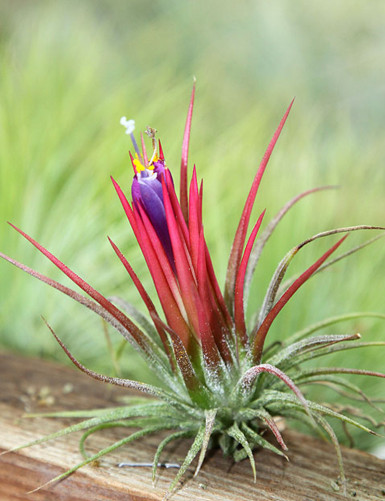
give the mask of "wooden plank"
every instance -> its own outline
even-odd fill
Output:
[[[157,444],[163,435],[153,436],[127,446],[102,459],[99,466],[87,466],[67,479],[27,496],[27,491],[35,488],[82,460],[78,448],[79,435],[75,434],[58,440],[0,456],[0,497],[1,501],[18,500],[40,501],[44,500],[147,501],[161,501],[177,470],[160,469],[156,485],[152,486],[150,468],[117,468],[120,461],[151,462]],[[193,468],[190,469],[184,484],[172,498],[173,500],[230,501],[317,501],[346,500],[337,484],[338,470],[334,448],[328,443],[288,430],[284,435],[289,448],[290,463],[266,451],[256,451],[257,482],[253,483],[251,470],[247,460],[236,464],[217,451],[210,453],[198,478],[192,479]],[[23,358],[3,352],[0,356],[0,448],[5,450],[60,429],[74,421],[66,419],[22,418],[25,411],[63,410],[95,408],[116,405],[127,391],[93,381],[75,369],[40,360]],[[344,448],[343,452],[348,484],[348,497],[360,501],[385,500],[385,462],[365,453]],[[90,451],[96,451],[125,435],[123,430],[106,430],[93,436],[89,444]],[[182,460],[189,444],[182,442],[166,450],[162,459],[174,462]]]

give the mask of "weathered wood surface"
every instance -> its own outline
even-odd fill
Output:
[[[119,501],[160,501],[177,470],[160,470],[155,486],[152,486],[150,468],[118,468],[117,464],[122,461],[151,462],[160,435],[128,445],[101,459],[100,466],[87,466],[61,482],[29,495],[26,493],[82,460],[77,446],[79,435],[75,434],[47,443],[0,456],[0,501],[17,500],[40,501],[56,500]],[[317,501],[346,500],[336,484],[338,472],[334,448],[330,444],[288,430],[285,435],[289,450],[290,463],[266,451],[256,452],[257,482],[253,483],[251,470],[247,460],[235,465],[218,451],[210,454],[197,479],[192,478],[193,467],[183,484],[172,500],[231,501]],[[0,354],[0,449],[5,450],[57,430],[71,422],[67,419],[23,418],[25,411],[84,409],[115,405],[126,392],[89,379],[76,370],[40,360],[22,358],[9,354]],[[343,449],[345,467],[348,479],[348,498],[356,500],[385,500],[385,462],[363,452]],[[96,452],[124,434],[123,430],[107,430],[94,436],[90,441],[90,450]],[[186,452],[186,444],[182,442],[165,451],[163,460],[180,461]]]

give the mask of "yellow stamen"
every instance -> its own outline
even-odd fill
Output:
[[[138,155],[136,154],[134,159],[133,162],[135,169],[136,172],[138,173],[145,170],[145,166],[143,165],[138,157]]]

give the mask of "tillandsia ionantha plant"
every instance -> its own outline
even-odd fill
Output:
[[[130,156],[134,171],[130,203],[118,183],[111,179],[151,274],[163,312],[159,312],[126,258],[114,242],[109,240],[115,252],[136,288],[148,312],[148,318],[124,300],[104,297],[36,241],[19,229],[11,225],[49,259],[90,297],[85,296],[2,254],[4,259],[84,305],[110,324],[136,348],[159,379],[159,387],[131,380],[99,374],[83,366],[72,354],[49,325],[51,332],[70,359],[81,371],[95,379],[127,388],[134,388],[148,395],[144,399],[133,398],[130,404],[111,409],[68,413],[64,415],[88,419],[26,445],[32,445],[79,430],[85,432],[79,444],[84,461],[52,480],[58,480],[127,443],[162,430],[170,430],[170,434],[160,442],[152,462],[154,479],[162,451],[172,440],[192,438],[192,444],[166,496],[170,495],[194,459],[198,456],[195,474],[199,472],[208,448],[219,447],[236,461],[249,458],[255,479],[256,471],[253,450],[260,446],[286,458],[287,447],[277,424],[277,417],[293,418],[321,430],[330,437],[337,451],[341,481],[345,485],[341,453],[336,435],[326,418],[335,418],[373,434],[357,417],[351,407],[341,410],[307,399],[302,388],[323,382],[336,391],[347,392],[355,399],[359,398],[371,405],[375,405],[355,384],[341,378],[341,374],[357,374],[385,377],[382,373],[367,370],[343,368],[303,368],[303,364],[312,359],[352,348],[385,345],[381,342],[361,342],[359,334],[316,334],[320,330],[339,322],[367,315],[385,318],[382,314],[358,313],[333,317],[306,328],[266,348],[266,339],[274,320],[294,294],[310,277],[365,246],[367,242],[329,260],[351,231],[385,228],[370,226],[343,227],[317,234],[291,249],[282,259],[272,277],[254,324],[247,325],[245,310],[251,279],[265,244],[281,219],[302,198],[326,187],[309,190],[290,200],[259,234],[265,212],[260,215],[248,236],[248,230],[253,206],[263,174],[292,106],[287,109],[261,161],[242,212],[231,249],[223,294],[219,286],[205,240],[202,219],[202,184],[198,184],[195,166],[189,184],[187,166],[190,132],[195,90],[194,86],[188,112],[182,147],[179,198],[176,192],[171,172],[167,166],[160,141],[156,141],[153,128],[146,131],[152,138],[152,148],[148,156],[142,134],[140,150],[135,140],[133,121],[122,118],[121,122],[132,139],[134,151]],[[318,239],[338,234],[345,234],[298,277],[283,281],[289,264],[302,248]],[[95,454],[88,456],[84,445],[88,435],[110,426],[133,427],[140,429]],[[266,433],[269,429],[276,443],[267,440]]]

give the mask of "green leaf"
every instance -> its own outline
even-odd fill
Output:
[[[328,268],[343,259],[349,256],[362,249],[381,238],[385,237],[385,233],[381,233],[381,234],[353,248],[346,252],[323,264],[313,275],[314,276]],[[295,281],[297,277],[294,277],[289,279],[281,285],[279,293],[281,293],[289,287]],[[365,228],[368,229],[373,229],[371,228]],[[378,228],[372,228],[375,229],[380,229]]]
[[[191,446],[176,476],[170,486],[168,490],[168,497],[173,491],[177,483],[184,474],[200,450],[204,441],[205,432],[206,426],[202,425],[199,429]]]
[[[116,442],[110,446],[103,449],[97,453],[89,457],[82,462],[78,464],[72,468],[59,475],[35,489],[29,492],[29,494],[36,492],[45,487],[70,475],[76,471],[80,468],[92,462],[126,444],[142,437],[149,434],[160,430],[164,428],[164,426],[156,426],[137,431],[129,436]]]
[[[374,347],[385,346],[385,342],[377,341],[372,342],[359,342],[351,344],[345,344],[335,345],[324,347],[320,349],[315,352],[311,351],[300,356],[296,359],[296,364],[301,363],[323,356],[342,351],[353,349],[368,347]]]
[[[19,446],[15,447],[10,450],[4,452],[13,452],[30,446],[37,445],[56,438],[78,431],[84,430],[107,423],[138,416],[162,416],[161,407],[166,411],[167,407],[162,402],[162,407],[158,404],[150,403],[151,404],[128,407],[119,407],[102,413],[90,419],[75,424],[43,437]],[[168,406],[168,415],[172,412]]]
[[[360,338],[360,334],[343,334],[341,335],[327,335],[315,336],[292,344],[267,360],[272,365],[278,366],[286,361],[291,361],[295,364],[298,364],[299,355],[310,352],[312,353],[321,349],[326,345],[335,344],[340,342],[358,339]]]
[[[159,444],[153,460],[152,477],[153,482],[155,481],[156,471],[157,466],[160,458],[160,456],[164,448],[171,442],[180,438],[184,438],[191,437],[193,433],[192,431],[188,430],[182,430],[184,431],[179,431],[172,434],[168,436],[163,440]]]
[[[201,449],[197,467],[195,471],[194,476],[195,477],[197,476],[202,465],[204,460],[208,445],[213,429],[217,412],[218,409],[211,409],[205,411],[206,420],[204,437]]]
[[[319,415],[314,416],[316,419],[329,436],[335,448],[339,467],[341,480],[343,487],[343,494],[346,495],[346,480],[343,463],[342,454],[339,442],[337,437],[333,429],[330,425],[324,418]]]
[[[289,460],[286,454],[282,452],[282,451],[265,439],[259,434],[249,426],[245,423],[242,423],[242,429],[247,436],[248,434],[250,438],[254,443],[254,444],[259,446],[285,458],[288,462]]]
[[[379,434],[377,433],[353,419],[338,412],[334,411],[325,405],[319,404],[315,402],[308,400],[308,405],[312,411],[312,415],[326,415],[330,417],[333,417],[350,424],[370,434],[379,436]],[[299,410],[304,411],[303,407],[301,405],[292,395],[279,392],[274,393],[282,393],[279,395],[271,395],[271,401],[265,403],[269,411],[273,414],[279,415],[283,414],[286,407],[292,407]]]
[[[385,314],[374,312],[356,312],[354,313],[340,315],[328,318],[320,322],[313,324],[302,330],[295,333],[283,342],[281,346],[287,346],[308,336],[314,332],[321,329],[340,322],[363,318],[372,318],[385,319]]]
[[[248,441],[244,433],[243,433],[235,422],[230,428],[226,430],[226,433],[240,443],[246,452],[250,462],[253,472],[254,482],[256,482],[256,470],[255,461],[253,455],[252,450]]]

